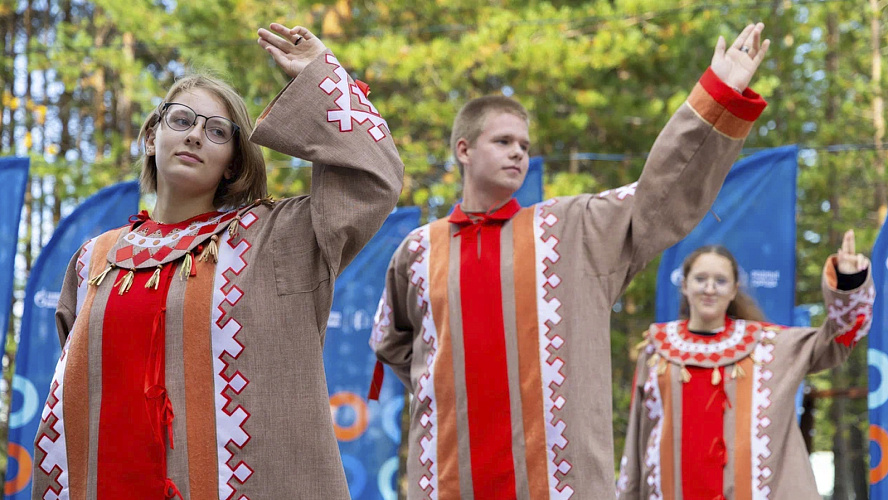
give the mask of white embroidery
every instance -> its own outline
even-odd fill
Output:
[[[767,366],[775,359],[773,354],[775,347],[772,343],[761,342],[756,345],[754,357],[761,363],[754,366],[753,375],[751,434],[752,476],[752,494],[753,500],[766,500],[770,498],[770,487],[765,484],[774,472],[765,464],[772,454],[770,447],[770,430],[771,420],[765,414],[771,405],[771,390],[764,385],[773,378],[773,373]],[[762,340],[766,339],[773,340],[776,336],[776,332],[765,328],[762,332]]]
[[[361,90],[354,84],[349,85],[347,72],[332,54],[326,54],[326,63],[335,66],[333,72],[339,78],[335,83],[329,76],[323,80],[319,86],[326,94],[331,95],[338,90],[340,95],[334,99],[338,109],[327,110],[327,122],[338,122],[340,132],[348,132],[353,130],[353,121],[359,124],[369,121],[372,125],[367,131],[377,142],[386,137],[387,123],[380,115]],[[351,95],[356,95],[360,104],[367,107],[369,111],[363,111],[352,108]]]
[[[744,320],[736,320],[734,324],[734,330],[731,336],[717,343],[713,343],[709,344],[690,342],[681,337],[678,329],[680,322],[676,321],[668,323],[666,327],[667,341],[671,344],[673,348],[684,352],[693,353],[702,353],[707,354],[720,353],[728,349],[736,347],[745,337],[746,324]]]
[[[560,277],[553,273],[547,276],[549,265],[557,262],[561,258],[556,248],[559,241],[554,235],[544,238],[546,231],[558,223],[558,218],[546,209],[558,202],[556,198],[536,205],[534,215],[537,304],[538,324],[545,425],[550,498],[561,499],[570,499],[574,491],[570,486],[560,484],[573,466],[565,459],[557,461],[557,452],[566,448],[569,443],[564,434],[566,426],[565,422],[554,414],[555,410],[561,410],[566,402],[562,396],[555,394],[555,390],[563,384],[564,378],[562,370],[564,363],[558,354],[564,343],[563,339],[556,335],[550,338],[550,326],[558,325],[561,321],[559,310],[561,303],[556,297],[545,299],[549,292],[560,284]],[[560,472],[563,479],[559,480],[556,474]]]
[[[409,237],[408,250],[417,255],[410,267],[410,281],[417,291],[417,307],[423,312],[421,337],[429,347],[429,354],[426,360],[427,372],[420,377],[415,397],[426,408],[420,416],[420,423],[428,434],[420,439],[420,464],[426,469],[419,481],[420,488],[433,500],[438,499],[437,450],[437,410],[434,386],[435,364],[438,347],[438,336],[433,315],[429,287],[429,262],[430,246],[429,225],[417,229]]]
[[[226,309],[230,309],[239,302],[244,293],[240,289],[230,284],[227,273],[239,274],[248,266],[244,256],[251,246],[245,238],[234,244],[227,231],[221,233],[218,262],[215,272],[212,306],[212,316],[211,329],[214,377],[218,474],[218,480],[220,499],[228,499],[234,494],[236,487],[231,485],[232,478],[236,478],[243,485],[251,476],[254,470],[246,463],[240,460],[233,469],[229,464],[233,456],[227,445],[232,444],[238,449],[242,449],[251,438],[243,426],[251,415],[239,404],[232,408],[229,390],[239,395],[250,382],[239,370],[230,375],[225,374],[229,367],[224,355],[236,360],[245,348],[236,338],[242,327],[234,318],[226,317]],[[252,223],[252,218],[247,224]]]
[[[648,472],[646,480],[650,493],[649,500],[662,500],[661,469],[661,463],[660,459],[661,451],[662,428],[664,424],[664,411],[662,399],[659,388],[656,366],[648,369],[648,376],[644,386],[644,405],[647,410],[647,419],[657,421],[649,437],[648,444],[645,451],[644,462]]]

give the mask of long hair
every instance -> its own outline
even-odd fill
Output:
[[[220,79],[204,74],[197,73],[188,75],[177,80],[167,93],[163,102],[171,102],[179,93],[194,89],[202,89],[216,96],[224,105],[233,121],[240,129],[234,139],[235,143],[231,179],[222,179],[217,188],[213,202],[216,208],[228,207],[235,208],[265,197],[267,192],[266,166],[260,148],[249,140],[252,130],[252,123],[242,97],[229,85]],[[154,193],[157,188],[157,168],[154,156],[142,155],[141,164],[140,186],[143,193]],[[139,141],[141,148],[145,150],[148,131],[160,125],[160,109],[159,105],[146,119],[140,130]]]
[[[726,313],[730,318],[757,321],[765,321],[765,316],[752,298],[741,290],[738,289],[736,296],[729,304]],[[733,254],[726,248],[720,245],[706,245],[698,248],[685,259],[682,266],[682,281],[686,280],[693,265],[700,256],[710,253],[726,258],[731,264],[734,282],[739,284],[739,267]],[[689,319],[690,313],[687,297],[681,294],[679,315],[681,319]]]

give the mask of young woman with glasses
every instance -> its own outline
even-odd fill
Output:
[[[729,251],[720,245],[698,248],[683,263],[681,320],[651,325],[642,344],[636,369],[628,431],[617,486],[617,498],[623,500],[650,498],[695,500],[768,498],[772,500],[819,498],[805,445],[796,420],[795,394],[805,375],[841,364],[870,327],[875,290],[869,272],[869,259],[855,252],[854,231],[848,231],[838,252],[828,259],[821,277],[827,318],[820,328],[785,327],[767,323],[753,301],[740,290],[738,264]]]
[[[353,81],[326,46],[305,28],[275,25],[259,30],[259,44],[293,80],[263,112],[254,129],[242,98],[226,83],[199,74],[178,80],[141,127],[140,144],[144,149],[141,177],[142,192],[157,194],[154,209],[131,218],[129,224],[86,242],[69,265],[57,311],[57,323],[63,348],[36,440],[33,480],[34,498],[160,499],[165,498],[348,498],[348,489],[334,435],[321,354],[336,277],[378,229],[397,202],[404,170],[385,122],[367,98],[365,85]],[[266,196],[266,171],[259,144],[313,162],[311,195],[273,201]]]

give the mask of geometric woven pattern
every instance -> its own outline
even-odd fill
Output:
[[[649,338],[659,354],[674,364],[707,367],[722,366],[737,362],[748,356],[754,349],[761,335],[760,324],[750,324],[743,320],[733,320],[727,317],[723,331],[711,336],[694,335],[687,328],[688,321],[684,320],[652,325],[649,332]]]

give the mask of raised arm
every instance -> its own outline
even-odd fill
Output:
[[[313,163],[311,193],[312,226],[322,253],[334,274],[338,275],[379,228],[396,204],[402,186],[403,167],[386,122],[367,98],[368,88],[360,82],[354,82],[339,62],[321,41],[304,27],[287,28],[274,22],[269,29],[259,29],[259,45],[269,53],[281,69],[293,79],[278,95],[260,116],[251,140],[256,143]]]
[[[717,42],[711,65],[693,89],[687,100],[675,113],[654,142],[638,182],[620,189],[588,197],[584,206],[587,241],[590,255],[596,256],[593,271],[598,275],[608,274],[614,279],[612,297],[615,301],[634,275],[661,251],[682,239],[698,224],[714,201],[754,122],[765,108],[766,102],[747,86],[766,53],[769,41],[759,42],[763,25],[748,26],[728,48],[721,36]]]
[[[855,251],[854,231],[850,230],[845,233],[842,246],[836,255],[830,257],[824,267],[822,282],[823,293],[827,316],[823,324],[807,337],[803,335],[798,341],[802,344],[794,349],[798,352],[805,352],[808,363],[807,372],[812,373],[839,365],[847,359],[852,349],[870,330],[875,289],[871,276],[869,258]]]

